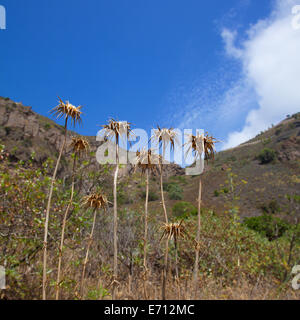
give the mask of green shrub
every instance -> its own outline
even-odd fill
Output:
[[[159,197],[155,192],[150,190],[149,192],[148,199],[149,202],[158,200],[159,198]],[[142,199],[145,199],[146,197],[146,191],[143,191],[141,194]]]
[[[281,134],[282,130],[282,128],[278,128],[277,130],[276,128],[275,135],[278,136]]]
[[[173,206],[172,211],[173,215],[178,218],[187,218],[190,216],[198,215],[197,214],[197,208],[193,205],[191,203],[182,201],[177,203]]]
[[[48,130],[51,128],[51,124],[47,123],[46,122],[44,126],[45,130],[49,131]]]
[[[173,176],[169,178],[171,179],[170,180],[174,183],[177,182],[183,184],[187,184],[186,179],[186,177],[184,176]]]
[[[163,189],[164,191],[168,191],[169,192],[171,188],[172,188],[178,184],[175,182],[163,182]]]
[[[8,135],[9,135],[12,129],[11,127],[6,127],[4,128],[7,136]]]
[[[169,195],[169,199],[172,200],[182,200],[183,198],[183,194],[182,196],[183,191],[181,187],[177,184],[173,183],[169,185],[167,189]]]
[[[274,214],[280,212],[281,210],[281,209],[277,201],[278,200],[272,200],[271,202],[270,200],[269,206],[270,212]]]
[[[230,193],[229,192],[229,190],[226,186],[225,188],[223,188],[222,192],[226,194]]]
[[[129,194],[126,194],[124,190],[120,188],[118,188],[117,197],[117,202],[121,205],[125,204],[129,204],[133,203],[133,200],[127,195]]]
[[[260,159],[261,164],[266,164],[270,163],[275,160],[276,156],[276,151],[272,149],[268,148],[264,148],[257,157],[259,161]]]
[[[220,195],[220,192],[217,190],[214,191],[214,196],[217,197]]]
[[[270,213],[274,214],[280,212],[281,210],[281,209],[277,201],[278,200],[273,200],[268,203],[270,204],[263,204],[261,207],[262,211],[265,213]]]
[[[262,216],[255,217],[245,218],[244,224],[250,229],[254,230],[262,235],[267,237],[269,241],[270,241],[274,240],[283,236],[284,234],[290,227],[285,221],[281,219],[267,214],[263,214]]]

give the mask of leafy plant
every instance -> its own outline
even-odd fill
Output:
[[[272,162],[276,159],[276,151],[272,149],[268,148],[266,148],[262,150],[257,157],[261,164],[268,164]]]
[[[174,183],[170,184],[169,184],[168,188],[167,188],[170,200],[182,200],[183,198],[183,190],[178,184]]]
[[[271,241],[276,239],[282,237],[287,230],[289,230],[290,226],[290,225],[283,220],[279,218],[266,214],[262,214],[264,215],[256,217],[245,218],[244,224],[249,228],[265,236]]]
[[[159,198],[158,194],[154,191],[150,190],[148,196],[148,201],[150,202],[158,200]],[[142,199],[146,199],[146,191],[143,191],[141,194]]]
[[[196,216],[197,214],[197,208],[189,202],[185,202],[183,201],[175,204],[172,209],[172,212],[175,217],[179,219],[185,219],[191,216]]]

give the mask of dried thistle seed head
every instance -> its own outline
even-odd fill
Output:
[[[173,149],[175,148],[175,144],[179,145],[179,141],[178,134],[173,128],[168,129],[166,128],[162,128],[162,129],[158,126],[157,125],[157,129],[154,129],[154,133],[152,137],[151,138],[152,141],[155,141],[162,145],[164,149],[165,149],[168,143],[171,143],[171,148]]]
[[[87,153],[88,150],[90,146],[89,147],[89,142],[85,139],[81,137],[72,137],[72,139],[71,146],[74,152],[79,154],[79,155],[84,152]]]
[[[125,137],[129,138],[133,134],[131,129],[131,125],[129,122],[125,121],[117,121],[113,119],[110,119],[107,125],[101,125],[104,129],[104,134],[105,138],[110,139],[115,139],[116,143],[118,143],[120,138],[121,137]]]
[[[195,136],[191,134],[187,135],[187,139],[188,141],[183,145],[188,147],[186,152],[185,157],[191,152],[189,151],[193,151],[196,157],[196,158],[201,157],[202,154],[204,150],[204,135],[202,134],[197,133],[197,135]]]
[[[163,238],[172,239],[172,238],[176,241],[180,238],[185,238],[185,229],[183,225],[183,219],[180,223],[176,222],[177,223],[167,223],[169,224],[164,223],[163,227],[162,225],[163,233],[161,239]]]
[[[58,105],[50,111],[53,114],[59,119],[63,117],[65,117],[65,119],[71,118],[71,121],[74,125],[81,122],[81,116],[82,112],[79,110],[83,107],[80,106],[76,107],[73,105],[69,103],[69,101],[68,100],[65,104],[59,97],[59,105]]]
[[[159,155],[155,154],[151,149],[147,150],[144,147],[141,151],[137,151],[136,153],[135,164],[134,166],[136,171],[136,169],[137,167],[142,169],[142,173],[143,173],[148,169],[154,172],[154,170],[157,170],[157,165],[159,162]]]
[[[208,135],[208,133],[207,132],[204,138],[204,149],[205,157],[208,163],[209,158],[214,160],[215,150],[215,143],[219,142],[213,137]]]
[[[82,201],[82,206],[86,208],[102,209],[106,210],[108,205],[108,201],[106,196],[104,194],[100,193],[95,193],[84,197]]]

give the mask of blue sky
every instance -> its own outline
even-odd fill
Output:
[[[260,108],[257,96],[258,89],[249,85],[249,81],[245,77],[245,61],[234,52],[239,50],[230,39],[234,39],[246,54],[246,40],[253,41],[248,32],[262,19],[269,19],[276,1],[258,0],[212,0],[208,1],[192,0],[84,0],[0,0],[0,5],[5,6],[7,13],[7,30],[0,30],[0,95],[32,106],[35,111],[47,116],[49,110],[57,104],[57,95],[75,105],[83,105],[83,126],[77,130],[81,134],[96,135],[99,124],[103,124],[111,117],[129,121],[137,127],[149,130],[156,125],[204,129],[225,142],[231,134],[244,129],[250,110]],[[225,114],[220,106],[230,111],[231,98],[234,104],[232,111]]]

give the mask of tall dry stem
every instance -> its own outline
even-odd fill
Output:
[[[147,287],[148,275],[147,256],[148,235],[148,209],[149,189],[149,170],[147,167],[146,172],[146,191],[145,208],[144,227],[144,264],[143,262],[145,275],[144,282],[144,295],[145,299],[148,299]]]
[[[92,227],[91,232],[89,238],[86,254],[85,259],[83,264],[83,268],[81,277],[80,294],[82,298],[83,296],[84,278],[85,276],[86,266],[88,261],[89,251],[92,243],[94,230],[95,226],[96,218],[97,214],[97,210],[98,209],[94,208],[94,214]]]
[[[80,156],[82,152],[87,152],[89,145],[88,141],[83,138],[79,137],[73,137],[72,140],[71,146],[73,147],[74,155],[72,171],[72,182],[70,199],[65,212],[62,225],[61,239],[60,243],[59,254],[58,269],[57,273],[56,290],[56,300],[59,300],[60,284],[61,265],[62,263],[62,255],[64,242],[64,238],[65,230],[67,219],[70,209],[72,205],[74,193],[75,180],[75,176],[76,158]]]
[[[162,300],[166,300],[166,289],[167,281],[168,263],[168,258],[169,244],[169,240],[167,237],[165,240],[165,248],[164,261],[163,272],[162,289]]]
[[[66,142],[67,136],[67,127],[68,119],[70,118],[74,125],[74,127],[77,122],[81,123],[81,116],[82,112],[80,110],[81,106],[76,107],[68,102],[64,103],[59,97],[59,105],[52,109],[50,112],[57,116],[57,119],[65,117],[64,135],[64,139],[60,149],[59,155],[56,164],[54,172],[52,177],[47,206],[45,218],[44,236],[43,249],[43,273],[42,292],[42,296],[43,300],[46,300],[47,274],[47,253],[49,220],[50,211],[51,203],[53,192],[54,185],[57,173],[58,168]]]
[[[163,162],[165,158],[165,153],[167,145],[171,144],[171,149],[175,147],[175,144],[178,144],[178,139],[177,132],[171,128],[170,129],[164,128],[161,129],[158,125],[157,128],[154,132],[154,134],[151,139],[156,141],[162,148],[162,156],[160,160],[160,186],[162,205],[164,213],[165,223],[168,226],[168,219],[163,190]],[[169,248],[168,239],[166,239],[165,247],[164,262],[162,282],[162,299],[164,300],[166,296],[166,287],[168,267],[168,252]]]
[[[65,148],[67,135],[67,123],[68,119],[66,116],[64,130],[65,131],[63,143],[62,143],[59,154],[56,164],[54,172],[52,178],[51,183],[48,200],[46,212],[46,216],[44,230],[43,254],[43,275],[42,292],[43,300],[46,300],[47,275],[47,251],[48,239],[49,217],[52,197],[54,185],[56,178],[58,168],[64,148]]]
[[[202,184],[201,175],[199,178],[199,184],[198,203],[198,218],[196,239],[195,258],[194,269],[193,280],[194,286],[193,284],[194,290],[194,297],[196,300],[197,295],[198,283],[198,277],[199,263],[200,243],[201,220],[201,208],[202,188]]]
[[[60,288],[60,277],[61,273],[62,255],[64,242],[64,238],[66,223],[69,211],[72,205],[74,192],[75,176],[75,175],[76,155],[75,153],[73,161],[72,176],[72,182],[70,199],[65,212],[62,225],[62,229],[60,245],[59,250],[59,256],[58,267],[56,285],[56,300],[59,300]]]
[[[113,245],[114,249],[113,268],[113,274],[112,295],[112,299],[115,300],[116,298],[117,281],[118,273],[118,266],[117,262],[118,248],[117,243],[118,239],[117,236],[118,222],[117,201],[117,181],[119,169],[119,147],[117,143],[116,145],[116,167],[114,177],[114,185],[113,190],[114,202],[114,206],[113,227]]]
[[[110,119],[108,125],[103,125],[105,138],[108,139],[114,139],[116,146],[116,167],[114,177],[113,193],[114,199],[114,203],[113,208],[114,206],[113,229],[113,245],[114,249],[113,268],[112,294],[112,299],[115,300],[116,296],[117,283],[118,273],[118,249],[117,242],[118,240],[117,235],[118,223],[117,200],[117,183],[119,168],[119,140],[124,136],[129,137],[132,131],[129,123],[125,121],[115,121],[114,119]]]
[[[93,208],[93,212],[94,214],[92,227],[89,238],[86,254],[85,259],[83,265],[83,269],[81,278],[80,293],[81,299],[83,296],[83,291],[84,279],[86,267],[88,261],[89,251],[92,243],[96,220],[97,210],[102,209],[106,210],[108,203],[106,196],[99,192],[87,196],[83,198],[83,205],[87,208]]]
[[[155,163],[159,156],[154,154],[151,149],[147,150],[137,151],[136,156],[135,170],[138,167],[142,169],[142,174],[146,172],[146,194],[145,201],[144,224],[144,258],[143,262],[144,270],[143,279],[144,297],[147,301],[148,297],[148,287],[147,289],[148,282],[148,278],[149,272],[147,262],[147,257],[148,235],[148,212],[149,190],[149,174],[151,169],[151,172],[157,171],[157,167]]]

